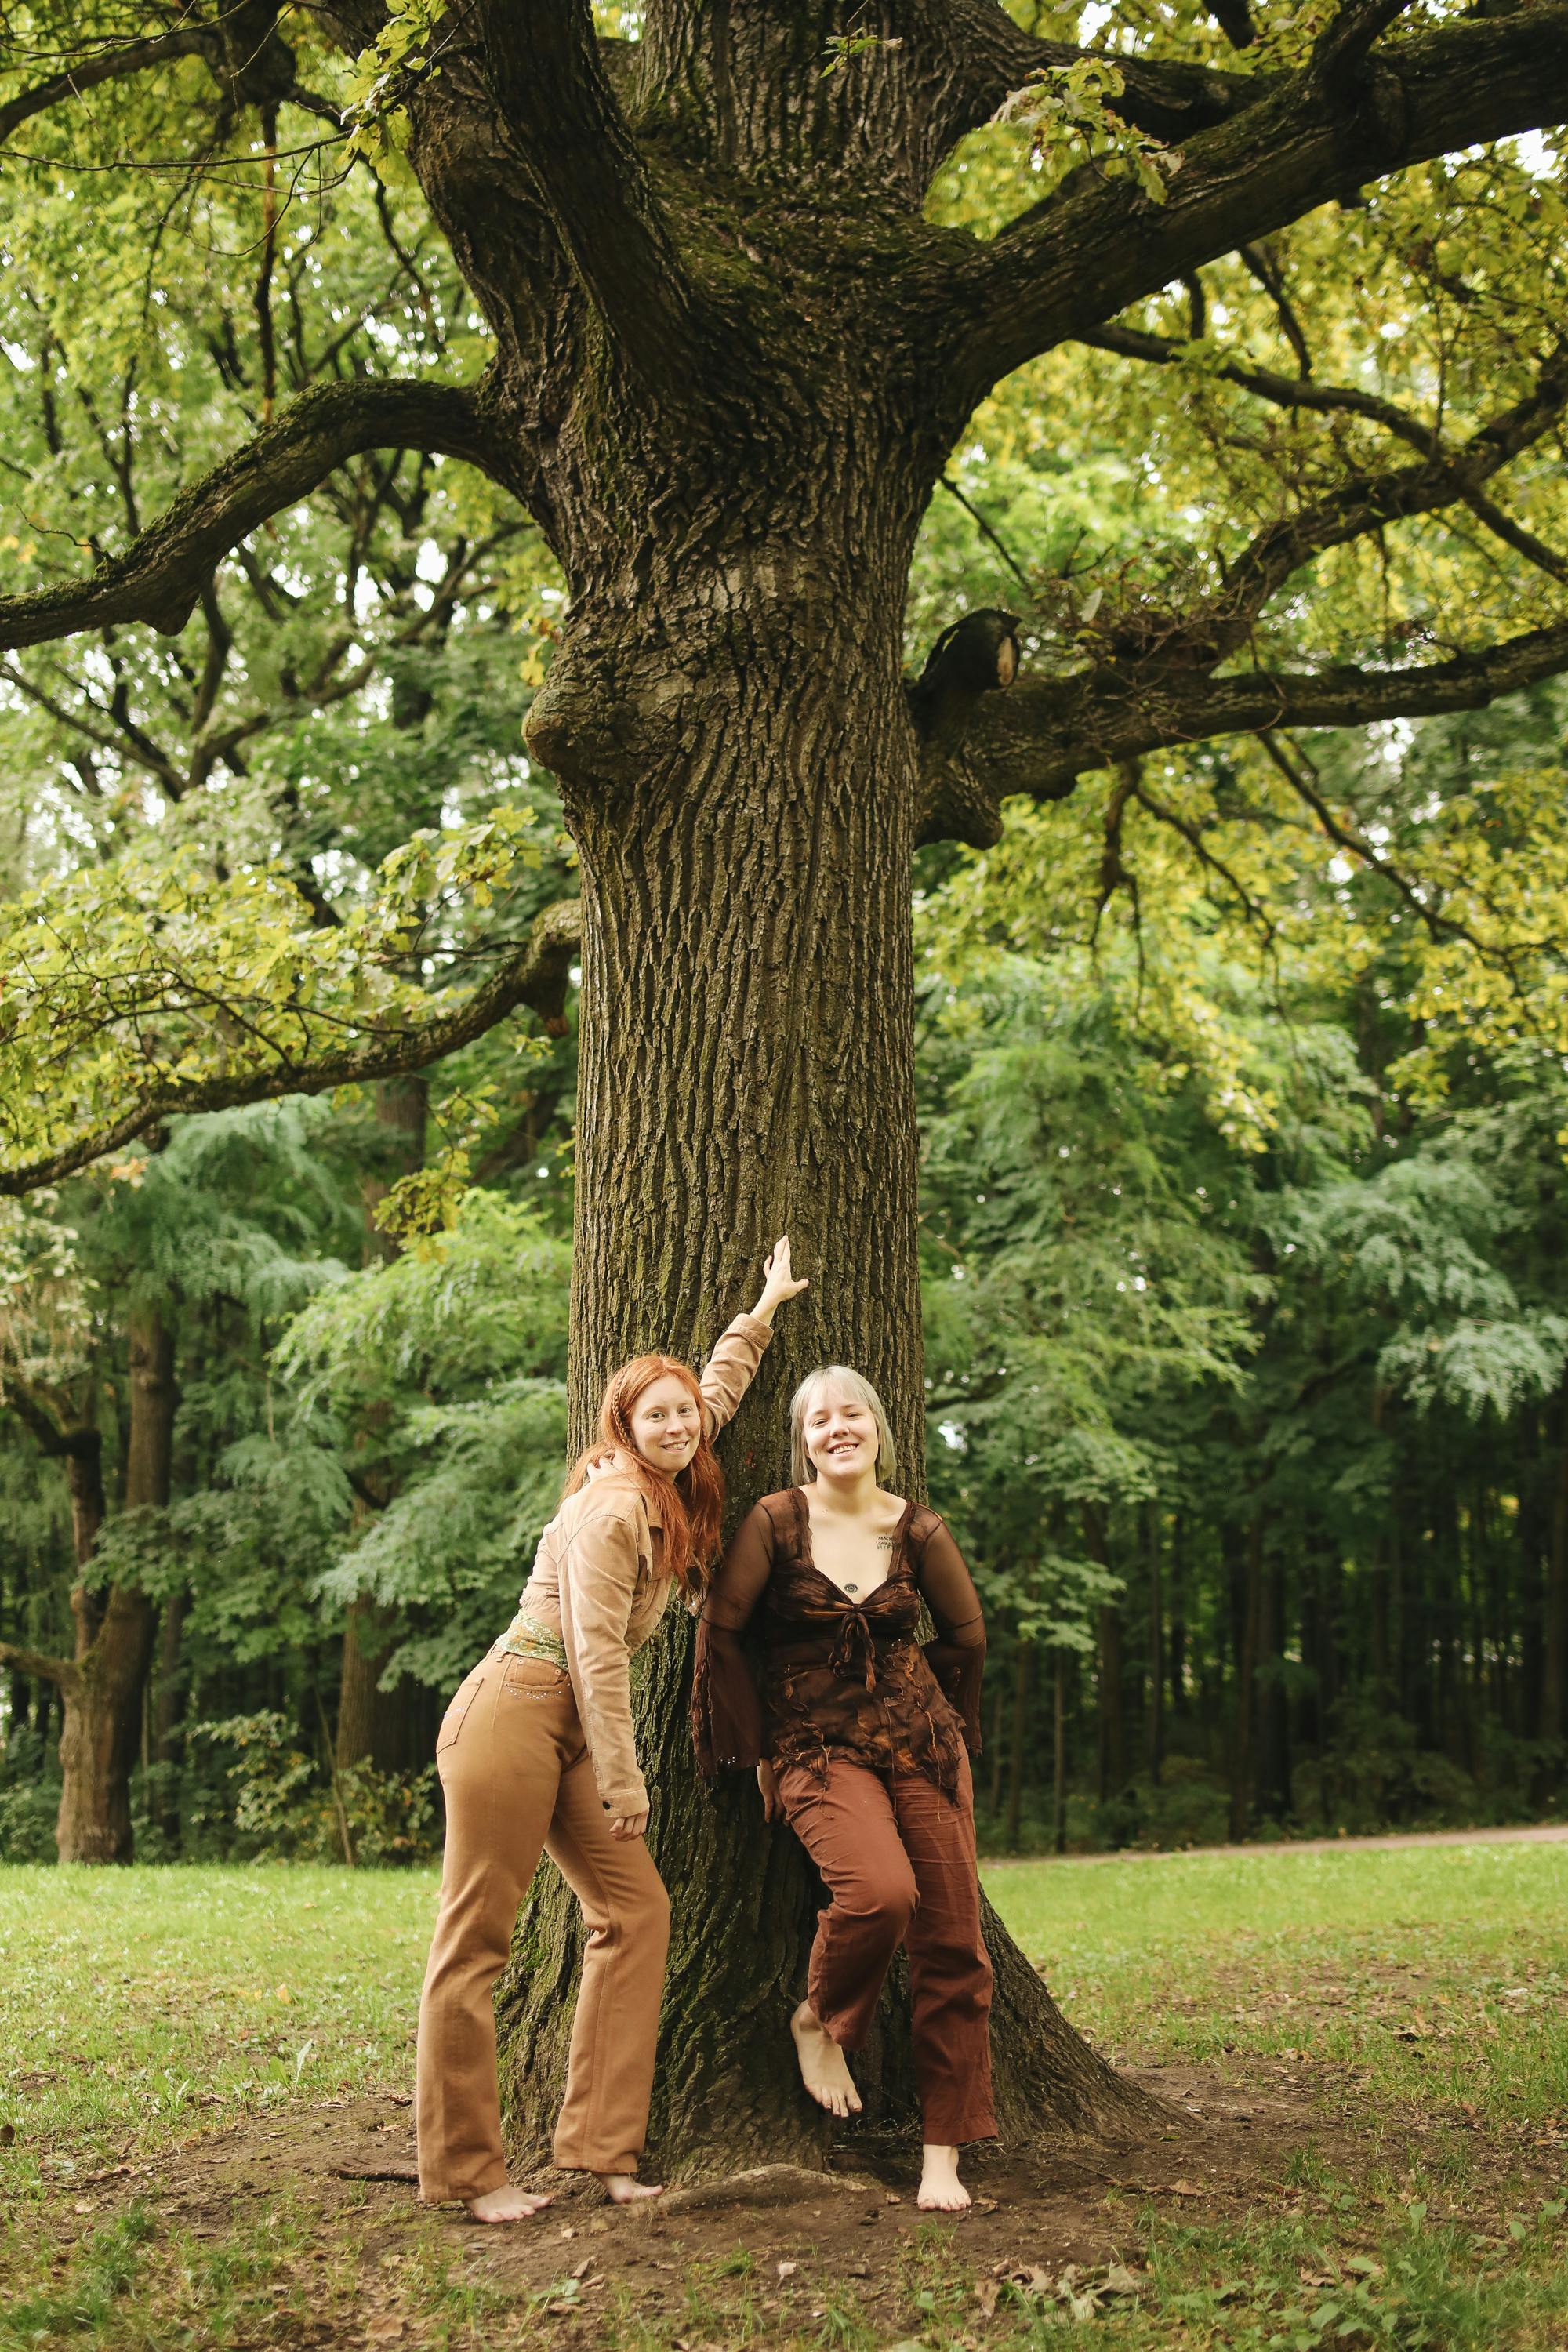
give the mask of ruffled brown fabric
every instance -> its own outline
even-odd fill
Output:
[[[939,1514],[911,1503],[899,1526],[888,1579],[861,1601],[851,1601],[812,1560],[809,1516],[804,1492],[793,1487],[762,1501],[739,1529],[700,1612],[692,1696],[692,1729],[700,1770],[710,1779],[718,1766],[800,1765],[824,1779],[830,1760],[840,1756],[885,1772],[919,1772],[953,1795],[963,1749],[980,1752],[979,1705],[985,1639],[979,1601],[963,1558]],[[922,1600],[931,1612],[939,1637],[922,1647],[915,1639]],[[751,1628],[760,1670],[754,1674],[742,1636]]]

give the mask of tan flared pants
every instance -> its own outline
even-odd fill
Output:
[[[492,1993],[509,1957],[515,1921],[543,1849],[548,1851],[580,1902],[589,1932],[571,2044],[566,2091],[552,2145],[557,2166],[599,2172],[634,2173],[645,2141],[668,1934],[668,1897],[643,1842],[612,1839],[566,1674],[545,1660],[491,1653],[469,1675],[451,1702],[437,1738],[437,1763],[447,1803],[447,1832],[440,1906],[419,2009],[416,2106],[420,2195],[428,2202],[473,2200],[504,2185]]]

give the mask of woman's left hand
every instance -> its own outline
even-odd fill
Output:
[[[793,1277],[790,1243],[787,1234],[782,1236],[765,1262],[763,1288],[752,1312],[754,1317],[771,1325],[778,1305],[795,1297],[809,1286],[808,1278]]]

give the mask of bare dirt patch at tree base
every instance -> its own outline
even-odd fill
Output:
[[[453,2275],[486,2293],[500,2340],[531,2325],[552,2345],[595,2346],[613,2308],[695,2351],[727,2340],[691,2321],[690,2281],[704,2280],[715,2306],[743,2288],[765,2343],[816,2337],[827,2309],[848,2301],[888,2345],[919,2333],[915,2275],[937,2232],[977,2283],[973,2328],[984,2342],[998,2279],[1092,2282],[1118,2264],[1136,2284],[1150,2211],[1187,2223],[1234,2226],[1253,2215],[1294,2215],[1303,2196],[1291,2167],[1304,2149],[1351,2179],[1388,2157],[1388,2116],[1369,2134],[1351,2071],[1239,2054],[1218,2069],[1164,2064],[1134,2075],[1172,2107],[1169,2128],[1137,2146],[1071,2142],[1031,2155],[975,2147],[963,2168],[976,2204],[961,2218],[921,2215],[913,2202],[919,2152],[912,2143],[847,2129],[835,2147],[836,2171],[817,2177],[786,2168],[671,2189],[668,2208],[614,2209],[584,2176],[539,2174],[527,2185],[552,2189],[555,2201],[531,2224],[487,2228],[458,2209],[418,2204],[412,2108],[395,2094],[308,2108],[195,2137],[174,2153],[76,2184],[58,2219],[68,2242],[138,2199],[168,2233],[222,2241],[286,2198],[311,2231],[353,2248],[352,2296],[321,2299],[307,2325],[247,2332],[246,2342],[331,2347],[422,2342],[431,2319],[413,2284],[412,2248],[444,2256]],[[1557,2135],[1487,2138],[1459,2111],[1409,2117],[1429,2152],[1432,2134],[1466,2133],[1466,2207],[1450,2217],[1484,2230],[1530,2176],[1555,2179],[1562,2162]]]
[[[419,2340],[421,2319],[402,2293],[397,2256],[419,2232],[474,2280],[549,2319],[553,2341],[594,2344],[600,2315],[620,2295],[646,2323],[678,2323],[694,2268],[721,2279],[744,2273],[757,2312],[782,2336],[820,2322],[825,2298],[849,2293],[871,2319],[887,2321],[891,2341],[911,2317],[907,2258],[931,2230],[952,2238],[978,2279],[1012,2266],[1049,2274],[1138,2261],[1140,2217],[1146,2203],[1210,2215],[1280,2193],[1279,2168],[1310,2128],[1321,2132],[1306,2081],[1235,2088],[1196,2071],[1161,2068],[1140,2078],[1185,2113],[1166,2136],[1137,2147],[1072,2143],[1031,2158],[981,2147],[963,2168],[976,2203],[963,2217],[925,2216],[914,2205],[919,2149],[911,2143],[846,2130],[836,2147],[837,2171],[817,2177],[792,2171],[671,2189],[668,2209],[617,2210],[582,2175],[539,2175],[527,2185],[553,2189],[555,2201],[532,2223],[502,2228],[475,2224],[459,2207],[429,2209],[417,2203],[412,2108],[394,2095],[302,2109],[197,2137],[163,2158],[132,2161],[72,2189],[58,2216],[63,2240],[75,2240],[136,2199],[171,2232],[215,2240],[256,2222],[267,2207],[286,2197],[326,2234],[351,2234],[359,2250],[360,2307],[338,2322],[321,2311],[310,2333],[313,2344]],[[385,2334],[366,2336],[379,2307]]]

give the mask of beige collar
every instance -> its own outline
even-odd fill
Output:
[[[618,1447],[602,1466],[600,1474],[618,1473],[635,1483],[643,1499],[650,1528],[662,1529],[662,1518],[659,1505],[650,1494],[638,1473],[637,1457]]]

